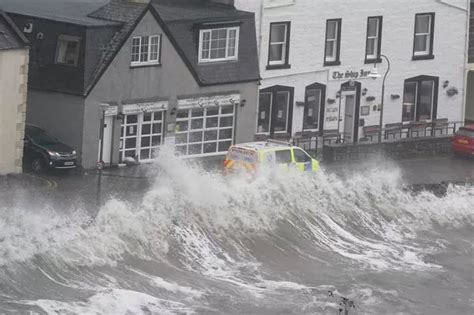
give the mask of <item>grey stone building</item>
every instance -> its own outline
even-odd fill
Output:
[[[25,123],[26,97],[27,87],[28,59],[28,43],[26,39],[7,15],[0,9],[0,175],[12,173],[18,173],[22,171],[23,142]]]
[[[254,14],[237,10],[226,1],[188,0],[96,0],[4,0],[4,6],[32,44],[27,121],[44,127],[64,142],[76,148],[84,168],[94,167],[101,155],[105,164],[116,164],[131,159],[141,162],[152,160],[158,148],[165,142],[173,144],[178,152],[191,156],[207,156],[221,154],[234,142],[248,141],[253,138],[259,79]]]

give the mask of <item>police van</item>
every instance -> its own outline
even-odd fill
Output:
[[[317,172],[319,169],[319,162],[311,157],[309,154],[299,147],[280,141],[270,140],[263,142],[255,142],[232,145],[229,149],[224,162],[224,167],[225,173],[231,173],[237,170],[241,170],[250,172],[254,172],[261,166],[275,167],[282,170],[289,170],[291,167],[304,172]]]

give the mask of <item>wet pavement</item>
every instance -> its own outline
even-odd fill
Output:
[[[60,172],[51,172],[39,175],[27,173],[20,175],[0,177],[0,198],[3,204],[10,204],[14,206],[49,206],[53,203],[55,208],[69,209],[84,208],[93,212],[108,199],[115,198],[132,202],[140,199],[154,181],[160,179],[160,169],[154,164],[138,165],[107,169],[100,171],[95,170]],[[363,172],[379,166],[400,170],[403,184],[420,188],[443,185],[447,183],[474,183],[474,159],[460,158],[452,156],[444,157],[398,161],[378,160],[340,164],[321,165],[325,171],[345,177],[351,176],[351,174]],[[215,157],[210,159],[200,160],[188,160],[185,162],[207,170],[219,172],[222,166],[223,157]],[[22,204],[34,200],[34,205]]]

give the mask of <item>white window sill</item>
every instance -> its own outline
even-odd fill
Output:
[[[238,61],[238,59],[236,58],[224,58],[226,59],[221,59],[203,60],[199,60],[199,64],[209,64],[216,63],[229,62],[233,62]]]
[[[162,64],[158,61],[154,61],[152,62],[132,62],[130,65],[131,68],[139,67],[154,66],[158,66]]]

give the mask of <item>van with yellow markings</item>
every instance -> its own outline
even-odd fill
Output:
[[[266,166],[276,168],[283,170],[288,170],[292,168],[305,172],[317,172],[319,169],[319,162],[302,149],[296,146],[283,142],[270,140],[263,142],[255,142],[233,145],[229,149],[224,162],[224,170],[226,174],[232,173],[236,171],[243,171],[253,173],[257,171],[260,166]]]

